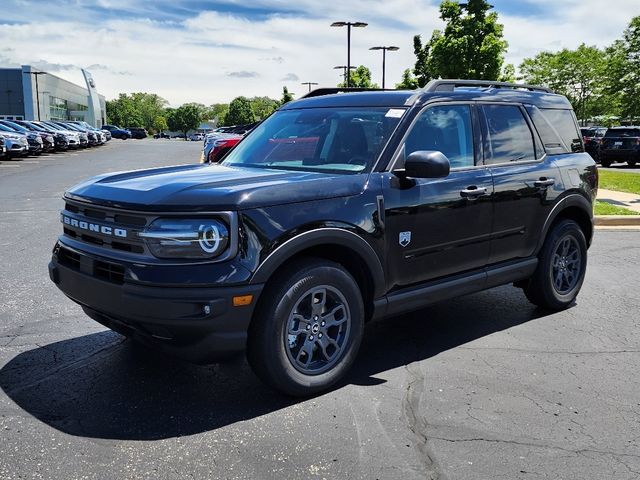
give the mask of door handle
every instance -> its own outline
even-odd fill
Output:
[[[551,178],[549,178],[541,177],[540,179],[534,182],[534,187],[539,188],[547,188],[555,184],[555,179]]]
[[[461,197],[465,198],[474,199],[478,197],[483,196],[487,194],[487,188],[483,187],[470,186],[465,189],[461,190],[460,193]]]

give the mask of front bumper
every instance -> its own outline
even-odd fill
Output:
[[[57,244],[49,267],[50,278],[69,298],[82,306],[85,312],[93,319],[115,331],[135,338],[151,346],[195,363],[208,363],[240,353],[245,349],[248,329],[258,297],[264,285],[252,285],[201,287],[170,287],[142,285],[127,281],[123,266],[110,260],[74,251],[72,261],[69,260],[69,249]],[[234,307],[232,303],[233,296],[254,295],[251,305]]]

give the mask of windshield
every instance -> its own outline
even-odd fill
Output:
[[[321,108],[278,111],[253,130],[249,135],[233,149],[222,163],[228,166],[237,166],[354,174],[369,171],[396,127],[405,110],[399,109],[360,107],[341,107],[339,108]]]

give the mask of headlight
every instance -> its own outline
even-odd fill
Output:
[[[219,219],[159,219],[153,222],[145,231],[138,235],[145,239],[148,247],[152,254],[159,258],[167,258],[204,259],[218,257],[228,249],[230,241],[229,236],[229,230],[226,224]]]

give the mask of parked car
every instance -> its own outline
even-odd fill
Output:
[[[70,121],[66,123],[74,124],[79,127],[84,131],[88,133],[92,133],[95,135],[97,144],[101,145],[107,142],[107,137],[106,132],[93,126],[88,123],[84,121]]]
[[[640,160],[640,126],[626,126],[624,127],[616,127],[608,129],[602,140],[599,153],[601,166],[608,167],[615,162],[626,162],[630,167],[634,167]]]
[[[46,152],[55,150],[54,138],[50,135],[33,131],[15,122],[7,120],[0,120],[0,124],[12,129],[18,133],[21,133],[27,136],[29,147],[29,153],[33,155],[39,155],[44,151]]]
[[[27,138],[25,135],[18,133],[7,127],[0,125],[0,134],[3,138],[6,151],[6,158],[14,158],[23,157],[28,155],[29,147]]]
[[[32,151],[36,149],[34,145],[32,148],[31,142],[34,140],[31,140],[23,133],[13,128],[7,126],[0,122],[0,131],[3,132],[6,142],[10,144],[8,148],[9,157],[14,158],[28,156]]]
[[[70,139],[70,147],[75,148],[86,148],[88,145],[88,138],[86,134],[63,124],[53,121],[43,121],[39,122],[61,131],[68,135]]]
[[[171,138],[170,134],[169,134],[165,132],[160,132],[153,135],[154,140],[155,139],[169,139]]]
[[[4,158],[6,155],[6,146],[4,140],[4,138],[0,132],[0,158]]]
[[[236,145],[244,138],[242,135],[232,134],[220,134],[214,137],[210,137],[208,141],[204,144],[202,159],[200,160],[204,163],[217,163]]]
[[[584,127],[580,129],[583,137],[584,147],[585,145],[585,151],[591,155],[594,160],[599,161],[599,151],[602,139],[606,133],[607,128],[603,127]]]
[[[46,128],[31,121],[17,120],[14,122],[34,132],[38,132],[42,135],[49,136],[53,139],[53,151],[63,151],[68,149],[69,143],[66,136],[61,132],[56,131],[50,128]],[[45,143],[49,143],[48,137],[45,142],[44,137],[43,140]]]
[[[64,135],[67,141],[68,147],[75,149],[80,148],[81,144],[81,140],[79,132],[68,130],[61,127],[55,124],[44,121],[31,121],[34,125],[42,127],[44,129],[55,131]]]
[[[128,129],[124,129],[114,125],[103,125],[102,129],[110,131],[113,138],[118,138],[124,140],[132,138],[132,134]]]
[[[334,386],[346,376],[357,355],[367,321],[406,313],[440,301],[502,285],[515,284],[532,303],[548,310],[563,310],[574,303],[586,274],[588,248],[591,242],[598,173],[594,160],[585,152],[569,100],[544,88],[487,81],[435,80],[419,91],[372,91],[335,94],[341,89],[316,90],[300,100],[287,103],[250,133],[217,165],[186,165],[103,175],[79,184],[65,192],[61,234],[54,247],[49,270],[52,281],[93,319],[138,341],[201,363],[245,351],[250,365],[263,381],[288,395],[313,395]]]
[[[137,139],[143,139],[147,138],[148,134],[147,132],[144,128],[136,127],[130,127],[127,129],[131,132],[132,138]]]
[[[202,141],[204,138],[204,134],[200,133],[193,133],[188,136],[188,139],[191,141]]]
[[[64,122],[56,122],[61,126],[69,128],[69,129],[77,131],[86,136],[87,140],[87,146],[95,146],[101,143],[96,133],[76,123],[69,121]]]

